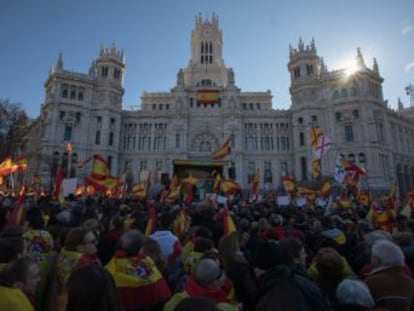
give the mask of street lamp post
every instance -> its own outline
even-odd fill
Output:
[[[67,173],[67,178],[70,178],[71,172],[71,166],[72,156],[71,156],[73,151],[73,147],[71,142],[68,142],[67,147],[68,158]]]

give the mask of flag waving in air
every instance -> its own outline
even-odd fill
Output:
[[[96,189],[101,189],[104,191],[114,189],[119,182],[117,178],[111,176],[110,171],[110,167],[105,159],[98,155],[93,155],[92,171],[90,176],[86,177],[85,181],[88,185],[92,185]]]
[[[231,153],[231,140],[229,137],[224,144],[214,151],[213,150],[212,157],[214,160],[218,160],[222,159]]]

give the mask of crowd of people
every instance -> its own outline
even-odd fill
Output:
[[[224,206],[211,200],[188,204],[180,201],[170,202],[123,200],[96,195],[85,197],[70,195],[62,205],[52,197],[26,198],[23,203],[13,197],[0,196],[0,310],[101,311],[107,310],[140,311],[234,310],[253,311],[290,310],[412,310],[414,291],[414,245],[412,220],[402,217],[395,219],[398,229],[389,232],[366,220],[368,208],[357,203],[348,209],[329,209],[311,205],[282,207],[270,202],[251,203],[231,202]],[[18,204],[24,205],[17,222],[11,223],[10,218]]]

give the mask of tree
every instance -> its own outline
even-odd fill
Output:
[[[8,100],[4,100],[0,99],[0,161],[1,161],[8,156],[15,158],[23,155],[25,148],[26,150],[27,143],[26,134],[29,128],[30,121],[24,109],[23,110],[20,103],[12,103]]]

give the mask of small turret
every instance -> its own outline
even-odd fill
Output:
[[[112,81],[118,83],[121,87],[123,83],[123,76],[125,69],[125,57],[123,49],[117,50],[114,42],[110,48],[106,48],[101,44],[99,52],[99,57],[94,63],[90,69],[88,74],[92,75],[100,80]]]
[[[398,104],[398,110],[400,111],[404,110],[404,106],[400,98],[398,96],[398,101],[397,106]]]
[[[320,61],[320,72],[323,73],[327,73],[328,71],[327,65],[325,63],[323,58],[321,56]]]
[[[63,70],[63,57],[61,51],[58,56],[58,57],[55,69],[58,72],[62,72]]]
[[[315,42],[313,37],[309,45],[305,45],[301,37],[298,43],[297,48],[293,48],[290,44],[289,47],[289,52],[290,60],[288,64],[288,69],[291,74],[291,83],[301,83],[310,79],[318,78],[320,74],[325,65],[321,61],[317,53]]]
[[[379,75],[379,70],[376,58],[374,58],[373,61],[373,71],[377,74]]]

